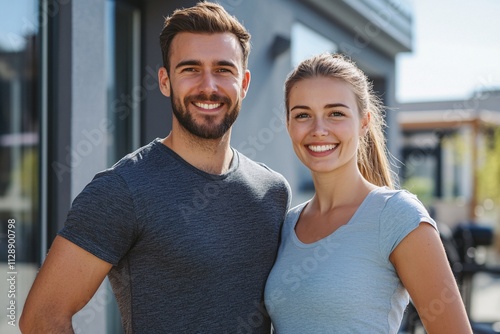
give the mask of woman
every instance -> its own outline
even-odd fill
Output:
[[[362,71],[351,61],[340,55],[323,54],[304,61],[290,74],[285,83],[285,102],[287,114],[287,126],[295,152],[304,165],[310,169],[315,187],[315,195],[308,201],[290,210],[284,224],[278,258],[268,279],[265,293],[266,305],[277,334],[304,333],[397,333],[406,307],[411,296],[428,333],[471,333],[469,322],[434,222],[418,199],[408,192],[394,189],[386,153],[383,131],[382,107]]]

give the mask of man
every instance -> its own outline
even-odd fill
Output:
[[[119,304],[124,329],[128,333],[270,333],[270,322],[262,302],[265,282],[276,255],[280,227],[289,204],[290,189],[284,178],[261,164],[255,163],[230,147],[231,128],[250,84],[250,73],[247,69],[250,36],[239,22],[218,5],[205,2],[190,8],[175,11],[166,21],[160,39],[164,64],[158,74],[160,91],[171,99],[173,114],[172,130],[166,138],[156,140],[124,158],[111,168],[98,174],[74,201],[65,225],[56,238],[28,296],[21,320],[21,329],[27,333],[72,333],[71,317],[89,301],[107,274]]]

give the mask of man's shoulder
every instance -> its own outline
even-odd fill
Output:
[[[117,170],[128,169],[141,166],[150,163],[157,157],[158,153],[158,140],[154,140],[148,144],[139,148],[132,152],[126,155],[113,165],[110,169]]]
[[[240,161],[240,168],[246,172],[258,174],[263,177],[268,177],[274,179],[281,180],[287,182],[283,176],[283,175],[269,167],[265,163],[256,161],[249,158],[240,152],[236,151]]]
[[[280,173],[272,169],[264,163],[255,161],[247,157],[240,153],[236,153],[239,155],[240,164],[239,165],[240,175],[254,186],[267,191],[271,190],[283,198],[287,200],[287,209],[290,205],[291,199],[291,188],[285,177]]]
[[[111,186],[115,187],[121,184],[126,185],[132,180],[136,179],[140,175],[144,175],[144,171],[152,168],[156,165],[159,165],[158,160],[161,156],[157,147],[157,140],[156,140],[144,146],[143,146],[121,158],[120,160],[110,167],[97,173],[94,177],[91,183],[95,185]]]

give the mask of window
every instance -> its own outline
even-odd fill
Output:
[[[0,269],[4,277],[0,282],[0,304],[6,306],[3,317],[7,316],[7,321],[1,320],[0,325],[0,333],[17,333],[19,319],[25,299],[37,272],[40,255],[39,231],[40,227],[40,197],[39,193],[40,157],[41,148],[40,139],[40,79],[39,69],[40,63],[38,47],[40,41],[39,32],[40,27],[38,0],[20,0],[0,5],[0,224]]]
[[[296,66],[303,60],[313,55],[325,52],[335,53],[338,48],[336,44],[324,36],[300,23],[297,22],[292,25],[291,42],[291,50],[292,66]]]
[[[112,126],[110,130],[110,144],[108,158],[109,164],[113,164],[124,156],[140,146],[140,105],[144,97],[144,92],[140,84],[140,9],[130,4],[122,2],[107,1],[108,27],[108,37],[107,46],[109,77],[108,86],[108,113]]]

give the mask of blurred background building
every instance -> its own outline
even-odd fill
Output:
[[[398,121],[403,138],[400,150],[403,162],[402,173],[403,187],[412,191],[433,211],[437,220],[450,226],[466,222],[493,224],[498,218],[498,202],[500,198],[500,91],[478,91],[466,100],[423,102],[399,104]]]
[[[17,321],[31,284],[57,231],[63,226],[70,203],[97,172],[110,166],[126,154],[158,137],[167,136],[171,125],[171,104],[157,89],[157,70],[162,66],[159,37],[165,17],[177,8],[194,5],[197,1],[163,0],[19,0],[0,4],[0,255],[0,271],[7,273],[8,220],[15,219]],[[499,156],[498,114],[500,110],[497,92],[484,92],[479,99],[431,104],[398,104],[396,100],[396,58],[398,54],[412,51],[412,9],[402,1],[386,0],[256,0],[222,0],[217,1],[246,26],[252,35],[252,50],[249,61],[252,78],[250,89],[233,132],[232,145],[246,155],[282,173],[291,182],[294,205],[312,196],[312,181],[307,171],[296,158],[289,141],[284,122],[283,81],[294,65],[307,56],[321,52],[341,52],[351,57],[373,81],[375,89],[389,107],[386,117],[388,143],[401,184],[413,191],[447,223],[456,224],[466,220],[474,220],[481,204],[488,212],[498,210],[499,160],[489,159],[491,154]],[[119,316],[109,284],[105,282],[88,305],[74,319],[76,333],[121,333]],[[3,315],[0,321],[0,333],[18,333],[17,327],[9,326]],[[0,305],[9,305],[5,280],[0,286]],[[497,171],[496,186],[481,175]],[[458,203],[463,211],[454,209]]]

